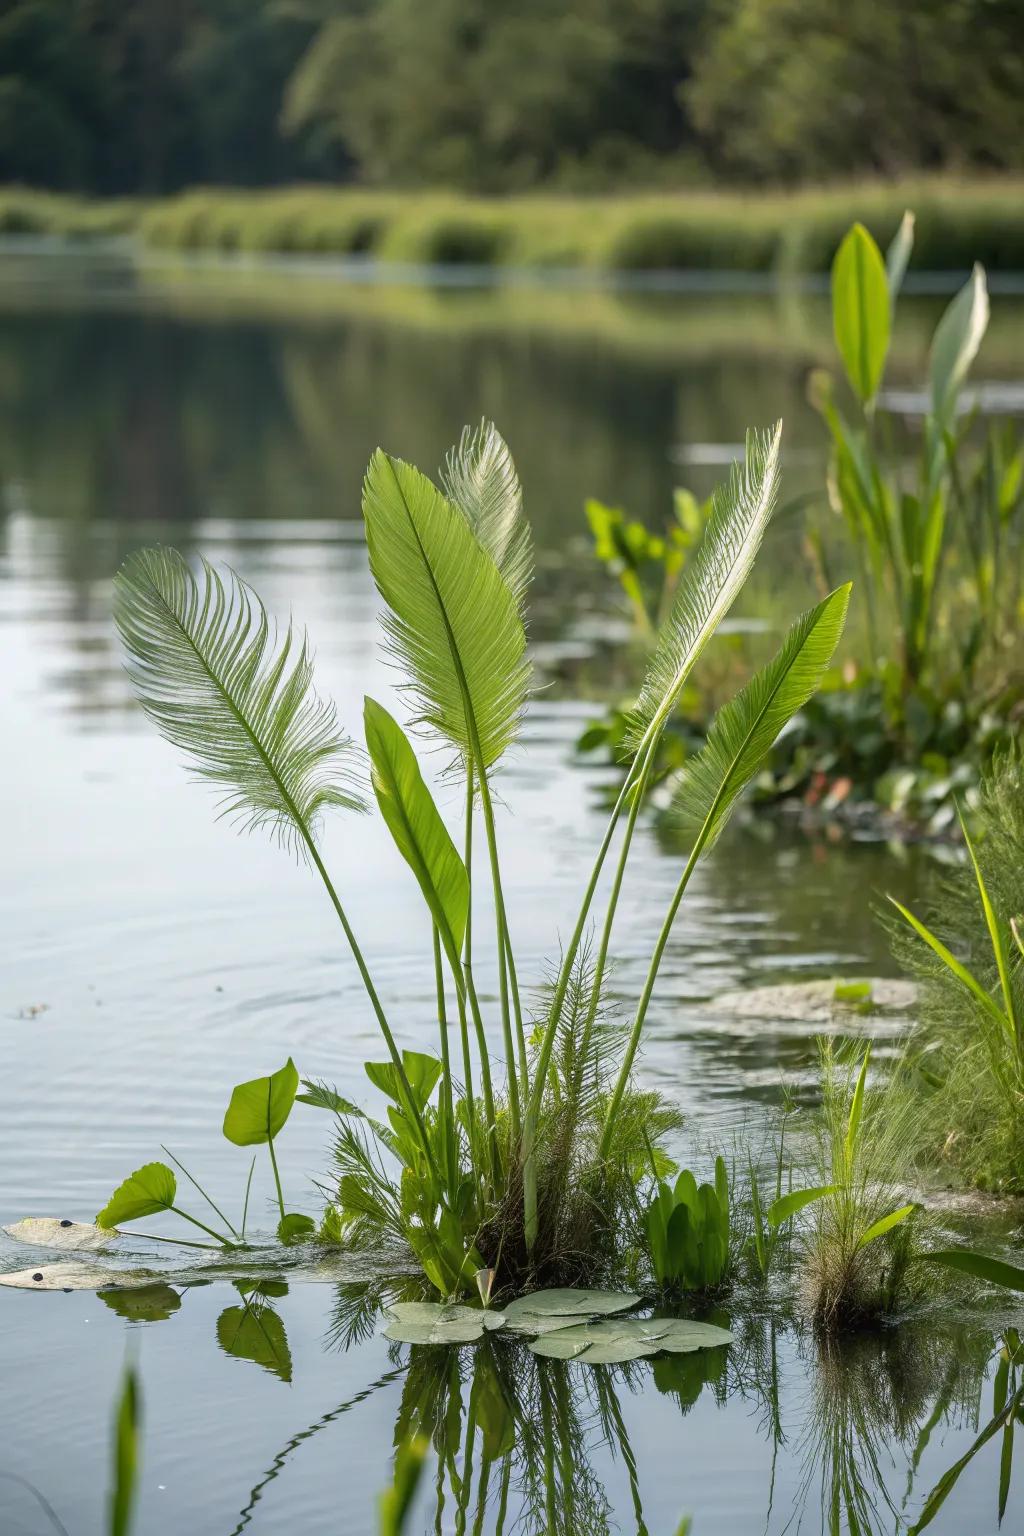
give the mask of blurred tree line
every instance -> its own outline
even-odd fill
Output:
[[[163,192],[198,183],[250,185],[309,179],[395,185],[444,184],[482,191],[517,190],[545,183],[590,188],[708,179],[785,180],[921,169],[1024,167],[1024,0],[134,0],[0,0],[0,180],[113,194]]]

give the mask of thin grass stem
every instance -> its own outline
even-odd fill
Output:
[[[161,1143],[161,1148],[165,1153],[185,1175],[237,1240],[241,1240],[239,1233],[209,1195],[185,1166],[165,1145]]]

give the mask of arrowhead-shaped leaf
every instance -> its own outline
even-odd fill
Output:
[[[299,1076],[290,1057],[284,1067],[271,1075],[240,1084],[233,1089],[223,1125],[223,1133],[228,1140],[239,1146],[262,1144],[276,1137],[287,1121],[298,1089]]]

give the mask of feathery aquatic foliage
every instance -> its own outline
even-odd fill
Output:
[[[708,522],[694,557],[687,563],[671,610],[651,658],[627,733],[626,745],[637,754],[669,716],[689,673],[717,627],[727,613],[749,573],[777,499],[781,435],[781,422],[768,434],[748,433],[744,465],[734,464],[728,481],[715,492]]]
[[[142,706],[164,736],[190,756],[196,774],[223,790],[222,812],[248,830],[267,827],[282,845],[297,849],[314,839],[321,812],[329,806],[363,809],[357,785],[357,752],[338,724],[335,707],[314,692],[311,651],[305,634],[298,640],[290,622],[281,643],[258,595],[232,572],[226,581],[204,560],[198,577],[175,549],[151,548],[130,556],[115,578],[115,619],[128,655],[128,670]]]
[[[490,553],[511,591],[522,614],[533,571],[533,554],[529,526],[523,516],[523,500],[521,486],[508,445],[492,423],[483,419],[477,428],[464,427],[459,442],[447,454],[441,482],[446,496],[463,513],[483,547]]]
[[[752,777],[781,730],[816,690],[843,631],[851,587],[847,583],[802,615],[792,627],[775,657],[716,715],[702,750],[687,762],[672,801],[673,819],[702,837],[703,847],[710,848],[725,824],[739,794]]]
[[[428,724],[455,747],[461,761],[486,771],[498,760],[517,735],[526,701],[529,679],[525,632],[513,593],[490,554],[478,540],[468,520],[420,471],[378,449],[372,457],[364,483],[363,508],[371,571],[390,612],[383,619],[390,651],[409,672],[421,722]]]

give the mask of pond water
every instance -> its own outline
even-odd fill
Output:
[[[167,1145],[201,1175],[217,1201],[239,1205],[248,1161],[219,1135],[229,1087],[294,1057],[301,1070],[365,1101],[361,1062],[380,1051],[372,1017],[322,892],[276,848],[234,834],[132,705],[110,623],[111,577],[129,549],[160,541],[233,565],[280,615],[292,609],[316,642],[318,681],[356,730],[365,692],[402,712],[379,647],[378,614],[359,524],[360,473],[377,442],[430,470],[464,422],[493,415],[514,448],[538,545],[537,657],[549,687],[533,701],[522,745],[502,773],[499,827],[520,976],[537,985],[566,933],[601,828],[604,769],[575,762],[572,743],[593,709],[566,682],[609,624],[580,531],[582,499],[593,493],[658,522],[677,482],[708,490],[748,425],[786,414],[789,485],[812,484],[821,442],[802,385],[822,346],[817,302],[795,316],[777,297],[620,299],[561,292],[527,315],[498,294],[376,293],[323,303],[136,274],[122,263],[0,256],[0,586],[4,826],[0,1003],[6,1071],[0,1084],[0,1223],[40,1214],[91,1220],[119,1179]],[[224,1282],[190,1287],[160,1321],[123,1315],[97,1296],[0,1292],[0,1531],[37,1533],[55,1528],[20,1477],[38,1487],[73,1536],[102,1531],[111,1407],[126,1354],[141,1366],[147,1415],[139,1529],[144,1535],[372,1531],[397,1422],[444,1420],[451,1459],[440,1513],[432,1459],[410,1530],[671,1532],[689,1511],[696,1536],[787,1528],[829,1529],[832,1467],[868,1481],[862,1530],[894,1531],[989,1417],[994,1333],[944,1320],[854,1352],[844,1370],[792,1318],[733,1312],[738,1341],[726,1354],[595,1371],[501,1352],[424,1356],[352,1327],[361,1290],[295,1282],[264,1320],[273,1349],[226,1351],[237,1294]],[[814,1030],[779,1018],[742,1022],[715,1009],[716,994],[796,978],[877,975],[893,969],[871,909],[884,891],[913,896],[923,875],[918,854],[737,828],[698,873],[670,939],[640,1071],[688,1113],[692,1139],[733,1144],[762,1107],[811,1079]],[[428,932],[414,888],[379,824],[371,817],[329,823],[323,845],[403,1043],[430,1049],[434,1003]],[[678,870],[678,853],[643,833],[616,937],[616,990],[634,995]],[[781,623],[808,594],[792,520],[781,519],[742,613]],[[296,1111],[279,1144],[290,1206],[315,1212],[329,1160],[324,1116]],[[996,1530],[998,1441],[972,1463],[933,1528],[948,1533]],[[495,1449],[495,1378],[517,1449],[482,1474],[483,1442]],[[258,1166],[252,1209],[271,1226],[270,1172]],[[907,329],[908,369],[934,309],[923,302]],[[530,1456],[530,1426],[551,1423],[552,1461]],[[23,1268],[34,1256],[6,1242],[0,1270]],[[470,1417],[476,1425],[472,1470],[459,1460]],[[1004,1527],[1024,1514],[1012,1490]]]

